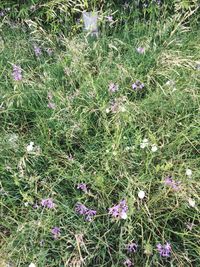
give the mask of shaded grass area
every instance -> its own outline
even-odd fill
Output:
[[[0,127],[1,223],[0,227],[2,257],[16,266],[28,266],[32,261],[38,266],[121,266],[128,256],[137,266],[199,266],[199,139],[200,135],[199,118],[199,84],[200,72],[196,67],[200,59],[199,34],[198,29],[179,29],[172,35],[168,24],[146,25],[136,24],[124,31],[110,36],[102,36],[97,40],[88,40],[81,35],[69,40],[63,36],[55,38],[39,31],[32,32],[19,24],[14,30],[5,25],[1,27],[0,90]],[[114,220],[108,214],[108,208],[118,203],[122,199],[126,199],[129,208],[127,220]],[[74,208],[78,201],[98,211],[92,222],[86,222],[83,217],[76,214]],[[172,254],[170,258],[160,258],[155,245],[169,241],[172,245]],[[181,183],[181,190],[175,191],[164,185],[164,178],[169,175]],[[12,79],[12,64],[21,65],[23,78],[19,83]],[[50,197],[53,199],[57,207],[53,210],[43,209],[40,205],[41,199]],[[124,246],[134,240],[138,245],[138,251],[132,255],[128,255]],[[51,229],[56,226],[60,227],[62,233],[57,241],[52,238]],[[132,84],[139,79],[145,86],[143,90],[133,91]],[[39,58],[34,55],[33,47],[35,43],[42,47],[43,53]],[[85,194],[76,188],[81,181],[89,186],[89,192]],[[27,153],[26,148],[31,141],[40,148],[31,153]],[[119,85],[119,90],[111,94],[108,89],[111,81]],[[48,108],[48,93],[51,93],[55,109]],[[148,138],[149,146],[143,149],[139,146],[144,138]],[[141,201],[137,195],[140,189],[145,191],[146,197]],[[135,49],[140,46],[145,47],[145,54],[139,54]],[[191,198],[196,201],[195,207],[191,207],[187,201]],[[54,51],[50,57],[45,51],[49,47]],[[187,168],[192,170],[192,176],[188,177],[185,173]],[[159,149],[155,152],[150,151],[153,143]]]

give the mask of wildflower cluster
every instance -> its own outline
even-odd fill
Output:
[[[97,212],[96,211],[96,210],[89,209],[84,205],[80,203],[77,203],[75,207],[76,214],[77,213],[81,215],[84,215],[85,216],[85,220],[88,221],[92,221]]]
[[[41,201],[41,205],[42,207],[51,209],[55,208],[55,204],[51,198],[46,198],[48,199],[42,199]]]
[[[144,84],[138,80],[136,82],[132,84],[132,89],[136,90],[141,89],[145,88],[144,87]]]
[[[35,45],[34,46],[34,52],[36,57],[39,57],[42,53],[41,48],[39,46]]]
[[[109,87],[109,91],[110,93],[114,93],[114,92],[118,91],[119,87],[118,84],[112,83],[110,83]]]
[[[80,183],[77,185],[77,189],[79,189],[86,193],[87,193],[87,189],[88,191],[87,186],[85,183]]]
[[[171,253],[171,245],[168,243],[164,244],[166,245],[161,245],[160,242],[157,246],[157,249],[160,255],[160,256],[165,257],[170,257]]]
[[[126,250],[128,254],[131,254],[136,252],[137,250],[138,245],[135,243],[133,242],[126,245]],[[131,267],[134,265],[133,261],[128,258],[124,261],[123,265],[124,263],[124,266]]]
[[[126,249],[128,253],[135,253],[137,251],[138,245],[135,243],[129,243],[128,245],[127,243]]]
[[[140,148],[144,149],[145,148],[149,146],[150,144],[148,139],[144,138],[141,144],[140,143]],[[156,152],[158,149],[157,145],[155,144],[151,144],[151,150],[152,152]]]
[[[169,176],[165,178],[164,183],[166,185],[170,187],[174,190],[176,191],[180,190],[180,181],[177,182],[176,180],[175,182],[171,176]]]
[[[106,113],[113,112],[111,113],[125,112],[126,110],[125,106],[126,104],[126,97],[121,97],[110,101],[110,108],[109,106],[106,110]]]
[[[33,48],[34,53],[36,57],[40,57],[42,54],[42,50],[40,46],[36,45],[34,45]],[[51,56],[53,52],[54,51],[50,48],[46,48],[45,50],[48,55]]]
[[[60,235],[60,228],[58,227],[53,227],[51,231],[52,235],[53,235],[54,239],[58,239],[58,238]]]
[[[110,208],[109,209],[109,214],[113,216],[114,218],[121,219],[126,219],[127,217],[128,205],[127,207],[126,200],[123,200],[119,202],[119,204]]]
[[[22,80],[22,70],[20,66],[18,65],[13,65],[13,70],[12,74],[13,78],[15,81],[19,81]]]

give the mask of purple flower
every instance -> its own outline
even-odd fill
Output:
[[[165,245],[161,245],[160,243],[158,244],[157,245],[157,249],[160,255],[160,256],[165,257],[170,257],[171,253],[171,247],[170,243],[166,243]]]
[[[117,85],[119,84],[111,83],[110,82],[109,88],[109,92],[113,93],[117,91],[118,91],[119,86]]]
[[[48,199],[42,199],[41,202],[41,206],[47,208],[52,209],[56,206],[55,205],[52,199],[50,198],[46,198]]]
[[[94,216],[96,215],[96,211],[91,209],[88,209],[87,213],[86,211],[86,216],[85,220],[88,221],[92,221]]]
[[[0,17],[2,17],[6,14],[5,13],[4,11],[0,11]]]
[[[93,217],[96,215],[96,211],[91,209],[89,209],[84,205],[80,203],[77,203],[75,207],[75,210],[78,214],[83,215],[85,216],[85,220],[88,221],[92,221]]]
[[[125,200],[121,200],[119,204],[110,208],[109,209],[109,214],[113,216],[114,218],[125,219],[127,218],[127,215],[128,207]]]
[[[80,183],[77,185],[77,189],[79,189],[86,193],[87,193],[87,185],[84,183]]]
[[[47,107],[51,109],[55,109],[56,107],[55,103],[51,102],[50,101],[47,105]]]
[[[126,246],[126,250],[130,253],[135,253],[137,249],[138,245],[135,243],[130,243]]]
[[[123,264],[124,264],[124,266],[128,267],[132,267],[133,266],[133,262],[129,259],[126,259]]]
[[[137,88],[137,87],[136,83],[133,83],[132,85],[132,89],[136,90]]]
[[[81,215],[85,215],[88,210],[86,206],[80,203],[77,203],[75,207],[75,211],[79,214]]]
[[[132,89],[136,90],[139,89],[143,89],[144,88],[144,84],[139,81],[138,79],[136,82],[132,84]]]
[[[180,183],[182,182],[179,181],[177,182],[173,180],[171,176],[169,176],[165,178],[164,183],[166,185],[170,187],[174,190],[176,191],[180,190]]]
[[[145,48],[143,47],[139,47],[136,49],[139,54],[144,54],[145,52]]]
[[[53,227],[51,231],[52,234],[55,240],[56,239],[60,236],[60,228],[58,227]]]
[[[18,81],[22,80],[22,70],[20,66],[18,65],[13,65],[13,70],[12,75],[14,80]]]
[[[36,57],[39,57],[42,53],[41,48],[35,45],[34,46],[34,52]]]

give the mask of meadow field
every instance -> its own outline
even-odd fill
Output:
[[[150,267],[159,266],[182,267],[200,267],[200,231],[199,218],[200,130],[200,35],[199,26],[185,23],[175,16],[173,20],[169,18],[162,22],[125,24],[122,29],[108,34],[103,29],[98,38],[91,38],[83,32],[68,38],[64,34],[54,35],[30,22],[24,23],[13,23],[6,20],[1,21],[0,35],[0,207],[0,267],[82,267],[118,267],[123,266]]]

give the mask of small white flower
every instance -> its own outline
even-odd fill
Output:
[[[27,202],[25,202],[24,205],[26,207],[30,204]]]
[[[34,142],[30,142],[30,143],[26,148],[27,152],[29,152],[33,151],[34,147],[32,146],[34,146]]]
[[[195,200],[190,198],[189,197],[188,202],[191,207],[195,207]]]
[[[110,109],[108,107],[106,110],[106,113],[109,113],[110,111]]]
[[[173,86],[175,84],[173,80],[168,80],[166,83],[167,86]]]
[[[27,267],[35,267],[37,266],[33,263],[29,263],[31,264]]]
[[[156,152],[158,149],[158,147],[154,144],[153,143],[151,150],[152,152]]]
[[[144,149],[146,146],[144,143],[141,143],[140,146],[140,148]]]
[[[127,215],[126,212],[122,212],[120,216],[121,216],[122,219],[127,219]]]
[[[143,199],[145,196],[145,192],[143,191],[139,191],[138,193],[138,197],[141,199]]]
[[[186,175],[189,177],[193,176],[192,175],[192,170],[190,169],[186,169]]]
[[[146,139],[143,139],[142,143],[140,144],[140,148],[144,149],[146,147],[150,144],[149,143],[148,139],[144,138]]]

